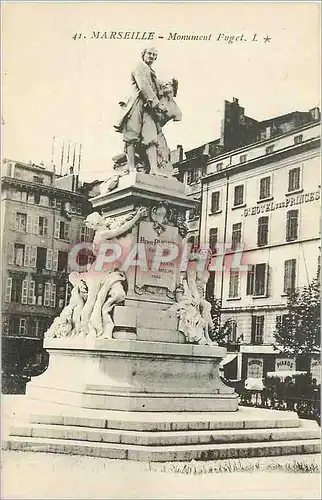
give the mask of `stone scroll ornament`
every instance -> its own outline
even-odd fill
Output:
[[[62,311],[45,334],[45,338],[70,337],[111,339],[114,326],[111,314],[116,304],[122,303],[126,297],[127,287],[126,275],[118,269],[112,269],[108,271],[95,271],[94,263],[86,272],[72,272],[68,278],[73,287],[69,303]],[[85,222],[87,226],[95,231],[93,242],[93,254],[97,255],[99,248],[99,244],[105,241],[119,238],[129,233],[140,220],[148,216],[147,208],[142,207],[119,219],[105,218],[96,212],[89,215]]]

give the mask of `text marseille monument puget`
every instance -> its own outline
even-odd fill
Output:
[[[318,432],[316,428],[302,429],[296,413],[254,409],[238,409],[237,393],[222,382],[219,375],[219,365],[227,350],[212,343],[209,335],[212,325],[210,305],[205,299],[204,290],[207,279],[206,252],[192,254],[186,243],[185,213],[198,203],[184,195],[184,185],[173,177],[169,149],[162,129],[168,121],[181,121],[181,112],[175,101],[178,89],[177,80],[160,81],[151,66],[157,57],[156,49],[146,49],[130,76],[133,93],[126,101],[120,102],[120,119],[114,128],[124,136],[125,152],[114,159],[115,174],[101,185],[101,194],[91,200],[94,211],[85,221],[95,232],[92,248],[94,259],[86,268],[73,271],[69,278],[73,287],[69,303],[46,332],[44,346],[51,355],[47,372],[28,383],[27,392],[29,413],[26,421],[13,425],[5,446],[11,449],[87,454],[104,457],[159,461],[309,453],[316,451]],[[71,261],[78,262],[76,249],[71,252]]]

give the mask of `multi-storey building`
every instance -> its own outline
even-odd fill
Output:
[[[211,143],[186,153],[186,159],[177,164],[177,176],[185,181],[188,194],[200,199],[200,209],[189,213],[190,242],[209,244],[212,254],[212,270],[206,291],[222,300],[221,321],[232,320],[231,342],[239,345],[239,352],[230,356],[231,366],[226,365],[226,372],[231,378],[262,377],[268,372],[286,365],[290,370],[301,369],[301,359],[286,359],[273,348],[276,324],[284,321],[287,292],[308,284],[317,273],[320,245],[320,113],[318,107],[306,112],[295,112],[260,122],[244,117],[244,111],[236,99],[231,103],[226,102],[221,138]],[[226,271],[221,270],[223,254]]]
[[[78,191],[78,177],[72,173],[64,176],[58,176],[41,166],[13,161],[8,159],[3,162],[1,195],[2,239],[2,335],[7,338],[32,338],[42,339],[45,331],[65,305],[69,295],[68,278],[68,253],[72,245],[81,241],[90,241],[91,236],[84,224],[85,217],[91,211],[87,196]]]

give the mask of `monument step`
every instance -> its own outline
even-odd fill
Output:
[[[291,441],[260,442],[256,443],[251,442],[243,443],[188,445],[181,445],[156,447],[121,444],[117,443],[87,442],[83,441],[46,438],[13,436],[4,440],[3,449],[26,451],[59,453],[94,456],[103,458],[124,459],[143,461],[173,461],[204,460],[256,457],[308,454],[319,453],[321,449],[321,443],[319,439],[302,439]]]
[[[159,431],[155,432],[151,431],[135,431],[112,429],[96,429],[85,427],[81,427],[62,425],[35,424],[17,425],[12,426],[10,430],[10,436],[16,436],[42,438],[49,438],[82,441],[95,442],[117,443],[129,445],[152,446],[159,446],[207,444],[249,443],[264,442],[320,439],[320,434],[319,429],[315,422],[312,422],[312,427],[307,427],[268,429],[248,429],[224,431],[212,430],[168,431]]]
[[[115,411],[105,412],[101,410],[92,411],[85,409],[76,412],[64,411],[63,415],[57,412],[33,413],[27,418],[29,422],[35,424],[53,424],[60,425],[137,431],[169,431],[208,430],[257,429],[294,428],[299,427],[300,420],[295,412],[282,412],[271,410],[252,409],[240,409],[235,413],[206,413],[202,414],[182,413],[167,413],[161,414],[157,413],[119,412]]]

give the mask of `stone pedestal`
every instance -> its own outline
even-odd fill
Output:
[[[220,361],[225,355],[226,349],[218,347],[190,345],[176,343],[118,340],[97,340],[90,345],[76,340],[62,339],[52,339],[45,342],[45,347],[50,354],[50,364],[48,370],[41,376],[33,380],[27,387],[27,395],[32,398],[84,408],[148,412],[237,411],[237,396],[232,389],[221,382],[218,371]]]
[[[183,332],[178,329],[178,316],[176,308],[176,291],[182,277],[182,270],[177,260],[162,267],[157,271],[142,271],[138,265],[125,270],[127,285],[125,300],[115,306],[111,314],[114,326],[111,339],[101,339],[83,335],[59,338],[46,338],[44,346],[51,356],[48,370],[28,385],[27,394],[32,398],[82,408],[143,412],[196,412],[215,411],[234,412],[238,409],[237,397],[233,389],[223,384],[219,376],[219,364],[226,354],[226,349],[211,345],[195,345],[189,342]],[[185,195],[183,184],[175,179],[159,177],[136,172],[120,177],[118,184],[113,190],[91,199],[94,210],[100,209],[103,216],[118,219],[142,207],[147,215],[116,241],[127,252],[138,243],[145,243],[148,262],[152,260],[157,244],[176,245],[180,249],[185,236],[185,212],[198,203]]]

